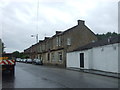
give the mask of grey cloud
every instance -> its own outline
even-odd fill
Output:
[[[118,31],[120,34],[120,2],[119,0],[118,7]]]
[[[36,30],[37,23],[36,12],[36,1],[35,3],[19,2],[10,2],[5,8],[4,6],[5,11],[2,13],[4,17],[0,17],[0,19],[4,20],[3,29],[3,39],[5,44],[7,48],[6,49],[7,52],[12,52],[15,50],[23,51],[23,49],[27,48],[31,45],[35,43],[35,38],[31,38],[30,35],[39,33],[39,39],[44,39],[45,34],[47,35],[45,36],[50,36],[54,35],[56,30],[63,30],[61,31],[67,30],[67,29],[72,27],[77,24],[77,20],[79,19],[83,19],[86,21],[86,25],[92,29],[95,33],[104,33],[108,31],[113,31],[117,29],[116,27],[117,21],[116,23],[117,17],[116,13],[117,13],[116,7],[117,3],[102,3],[102,5],[99,5],[95,8],[87,12],[85,17],[81,16],[79,10],[76,8],[72,7],[64,2],[46,3],[40,3],[39,14],[39,30]],[[43,13],[42,9],[46,9],[47,10],[46,8],[50,8],[54,10],[57,10],[57,12],[63,12],[63,16],[65,13],[70,15],[70,21],[64,20],[60,20],[61,16],[56,14],[56,16],[54,17],[50,17],[48,18],[49,15],[45,15],[45,13]],[[27,23],[21,20],[21,18],[26,19]],[[17,14],[19,13],[21,17],[18,17]],[[54,22],[50,20],[54,18]],[[25,17],[23,15],[22,17],[22,14],[25,15]],[[25,18],[26,17],[27,15],[27,18]],[[54,14],[53,12],[52,14]]]
[[[93,11],[89,12],[89,14],[87,15],[90,15],[86,18],[86,22],[87,21],[89,26],[94,29],[96,33],[105,33],[110,31],[111,32],[117,31],[116,32],[118,31],[117,24],[118,26],[118,13],[117,9],[118,9],[116,1],[115,3],[111,2],[108,3],[103,3],[101,6],[101,4]]]

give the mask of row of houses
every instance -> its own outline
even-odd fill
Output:
[[[93,32],[85,25],[85,21],[81,20],[76,21],[78,22],[77,25],[64,31],[56,31],[56,34],[51,37],[45,37],[44,40],[39,40],[39,42],[24,50],[24,53],[28,55],[32,59],[37,58],[42,60],[44,64],[54,65],[58,65],[64,67],[66,67],[66,62],[67,58],[66,60],[67,52],[68,52],[72,51],[78,48],[79,47],[81,47],[92,42],[98,41],[97,40],[97,38]]]
[[[4,51],[4,42],[3,44],[1,37],[0,40],[0,54],[1,56]]]
[[[39,40],[39,42],[24,50],[24,53],[28,55],[29,55],[30,58],[33,59],[37,58],[42,60],[44,64],[51,65],[58,65],[63,67],[72,68],[86,69],[91,70],[98,70],[108,72],[116,73],[120,73],[120,70],[117,68],[120,68],[119,64],[120,60],[119,62],[120,54],[119,56],[120,46],[120,36],[112,37],[111,37],[98,41],[97,38],[93,32],[85,25],[85,21],[81,20],[78,20],[78,24],[77,25],[62,32],[63,31],[56,31],[56,34],[51,37],[45,37],[44,40]]]

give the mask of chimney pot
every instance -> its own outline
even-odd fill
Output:
[[[83,20],[78,20],[78,25],[84,25],[85,23],[85,21]]]
[[[51,38],[49,37],[45,37],[45,40]]]
[[[58,34],[62,32],[63,31],[56,31],[56,34]]]

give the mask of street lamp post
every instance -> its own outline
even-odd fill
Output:
[[[36,39],[36,43],[38,43],[38,34],[34,35],[31,35],[31,37],[35,37]],[[38,55],[37,50],[34,54],[35,57],[37,55]],[[37,56],[37,57],[38,57],[38,56]]]
[[[31,35],[31,37],[36,37],[36,43],[38,43],[38,34],[34,35]]]

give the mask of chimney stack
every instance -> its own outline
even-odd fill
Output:
[[[85,23],[85,21],[83,20],[78,20],[78,25],[84,25]]]
[[[62,31],[56,31],[56,34],[62,33]]]
[[[44,40],[39,40],[39,42],[42,42]]]
[[[49,37],[45,37],[45,40],[51,38]]]

